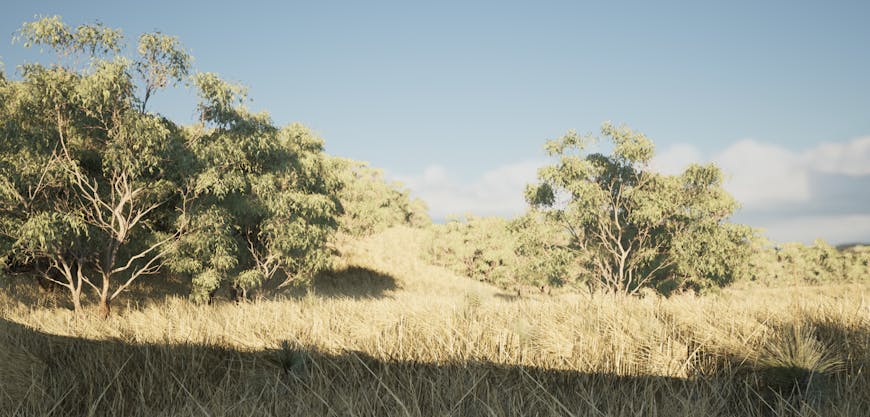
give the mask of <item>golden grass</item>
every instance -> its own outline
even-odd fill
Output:
[[[118,310],[110,320],[75,320],[71,312],[0,296],[0,405],[5,415],[207,415],[494,416],[509,415],[718,416],[745,415],[866,416],[870,406],[870,288],[866,285],[725,290],[717,295],[633,298],[565,293],[516,297],[425,263],[414,257],[421,241],[413,230],[398,228],[358,242],[342,242],[343,264],[336,269],[363,270],[394,280],[378,293],[346,291],[237,304],[196,306],[177,296]]]

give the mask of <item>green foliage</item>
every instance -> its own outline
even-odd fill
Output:
[[[567,238],[563,228],[541,216],[530,214],[511,221],[496,217],[478,217],[469,215],[461,219],[453,219],[442,225],[433,225],[430,229],[430,239],[426,254],[433,263],[446,267],[459,274],[505,288],[521,285],[563,285],[567,283],[577,283],[580,276],[573,254],[565,249]]]
[[[83,240],[87,238],[88,230],[85,220],[73,213],[47,212],[40,212],[28,218],[16,227],[17,238],[12,247],[18,256],[25,258],[37,258],[44,254],[62,254],[81,245]]]
[[[831,246],[822,240],[817,240],[809,246],[798,243],[788,243],[777,246],[764,239],[759,238],[753,241],[752,252],[744,268],[738,268],[739,275],[744,279],[769,285],[796,284],[820,284],[836,282],[858,282],[870,280],[870,248],[863,246],[857,246],[843,250]]]
[[[395,182],[391,183],[386,181],[381,170],[369,167],[367,163],[343,158],[330,158],[331,171],[335,173],[344,186],[338,195],[344,212],[339,219],[340,231],[352,236],[367,236],[381,231],[392,226],[403,225],[420,228],[425,227],[431,224],[425,203],[419,199],[410,197],[408,190],[404,189],[401,183]]]
[[[648,164],[654,154],[654,144],[644,135],[625,127],[617,127],[605,122],[600,132],[614,144],[612,154],[586,153],[586,147],[599,139],[591,136],[581,136],[572,131],[557,140],[547,142],[545,148],[551,156],[557,157],[557,163],[539,170],[540,183],[527,188],[526,199],[534,208],[542,210],[553,220],[561,224],[570,236],[570,243],[562,247],[575,253],[584,270],[608,291],[634,293],[644,287],[673,282],[680,286],[702,287],[725,284],[733,280],[732,265],[741,261],[748,252],[743,248],[752,230],[744,227],[728,224],[726,220],[736,207],[736,203],[722,188],[722,173],[713,165],[692,165],[683,174],[675,176],[664,175],[648,170]]]
[[[562,226],[539,213],[531,212],[510,222],[509,230],[515,241],[514,252],[520,262],[517,266],[515,274],[518,283],[538,286],[545,285],[557,286],[586,284],[589,278],[588,272],[583,269],[584,262],[581,262],[577,254],[569,249],[570,238]]]
[[[211,73],[194,77],[202,101],[199,106],[202,125],[188,131],[197,166],[190,180],[190,189],[198,202],[191,206],[191,221],[194,226],[182,240],[172,264],[176,272],[193,275],[193,299],[206,301],[219,286],[227,283],[243,294],[269,283],[279,286],[308,278],[327,265],[330,255],[326,243],[337,226],[335,218],[340,208],[337,196],[341,184],[329,171],[322,140],[297,123],[281,129],[274,126],[267,114],[252,114],[239,104],[244,101],[243,88],[224,82]]]
[[[66,56],[83,53],[93,56],[120,52],[123,38],[121,31],[116,29],[108,28],[99,23],[79,26],[74,30],[64,23],[59,16],[39,18],[34,21],[25,23],[19,31],[15,39],[22,42],[24,47],[30,47],[38,45],[52,49],[59,55]]]
[[[447,267],[457,273],[471,278],[501,286],[507,286],[515,280],[513,275],[517,262],[514,250],[516,242],[509,232],[507,220],[496,217],[477,217],[468,215],[463,219],[452,219],[442,225],[433,225],[431,243],[428,251],[432,261],[436,264]]]
[[[137,49],[140,59],[136,66],[136,70],[144,80],[145,86],[145,96],[143,102],[143,110],[148,99],[154,91],[176,84],[188,76],[192,60],[191,56],[184,51],[177,38],[159,33],[147,33],[140,35]]]
[[[21,81],[0,80],[0,241],[6,263],[44,265],[39,272],[71,290],[75,305],[84,284],[99,295],[103,314],[108,314],[109,302],[140,277],[165,272],[164,266],[191,279],[195,299],[204,299],[220,285],[230,284],[244,292],[279,277],[286,282],[313,274],[328,262],[327,240],[337,225],[339,179],[331,174],[322,141],[301,125],[276,128],[267,115],[250,113],[243,106],[244,88],[225,82],[213,73],[196,73],[192,78],[201,99],[199,106],[201,124],[184,128],[146,109],[148,98],[163,88],[187,81],[192,60],[175,38],[158,33],[141,35],[134,59],[121,54],[122,32],[99,25],[84,25],[72,30],[56,16],[26,23],[17,36],[26,46],[39,45],[54,50],[59,60],[52,65],[29,64],[22,67]]]

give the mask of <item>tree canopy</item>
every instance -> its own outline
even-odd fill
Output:
[[[557,159],[555,164],[540,169],[539,183],[527,187],[527,199],[533,209],[541,210],[564,227],[570,237],[570,247],[584,267],[606,290],[633,293],[646,286],[720,285],[734,280],[733,265],[740,262],[747,254],[745,243],[752,233],[749,228],[726,221],[738,205],[723,188],[721,171],[714,165],[690,165],[681,175],[664,175],[649,169],[649,163],[654,155],[654,144],[644,134],[605,122],[600,132],[613,146],[612,154],[588,153],[586,148],[599,138],[590,135],[582,136],[573,131],[558,139],[547,142],[546,151]]]
[[[158,33],[142,34],[133,57],[126,55],[121,31],[94,24],[71,28],[56,16],[25,23],[15,38],[26,47],[38,46],[56,54],[51,64],[23,64],[19,81],[0,78],[0,233],[7,265],[28,265],[46,279],[67,288],[78,311],[83,288],[91,288],[100,300],[100,313],[108,316],[110,303],[141,277],[167,271],[165,267],[192,278],[197,299],[227,282],[244,292],[280,276],[283,283],[310,273],[325,264],[327,239],[337,225],[339,181],[327,171],[322,141],[301,125],[276,128],[267,114],[248,112],[244,106],[244,88],[222,81],[216,74],[193,72],[190,56],[174,37]],[[147,108],[148,100],[164,88],[180,83],[191,83],[200,97],[198,125],[183,127]]]

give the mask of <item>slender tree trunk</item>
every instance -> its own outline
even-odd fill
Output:
[[[102,319],[107,319],[110,314],[110,304],[111,300],[109,292],[110,284],[110,276],[104,274],[102,281],[102,287],[100,293],[99,314]]]
[[[76,317],[80,317],[83,315],[83,311],[81,303],[81,296],[82,288],[83,287],[79,286],[72,290],[71,296]]]
[[[208,292],[207,305],[212,305],[215,299],[217,291],[217,289],[214,289]]]
[[[103,293],[105,294],[101,294],[99,306],[99,314],[102,319],[107,319],[110,314],[110,301],[107,294]]]
[[[80,277],[74,277],[72,269],[65,264],[61,267],[58,267],[56,271],[62,275],[62,278],[66,280],[66,284],[59,284],[61,277],[51,278],[52,269],[42,271],[38,278],[41,288],[44,283],[49,286],[52,290],[61,286],[69,290],[70,301],[72,302],[74,311],[77,318],[83,314],[81,302],[81,296],[83,284]]]

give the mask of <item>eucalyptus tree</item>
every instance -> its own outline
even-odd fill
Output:
[[[57,16],[25,23],[16,37],[26,47],[38,46],[55,52],[56,61],[48,65],[34,63],[21,66],[22,80],[5,82],[4,126],[2,148],[2,231],[10,260],[35,264],[46,278],[69,289],[76,310],[80,311],[80,298],[83,286],[92,288],[100,300],[100,315],[108,316],[111,302],[140,277],[160,272],[183,228],[183,202],[179,197],[185,175],[185,140],[178,127],[161,115],[144,111],[147,98],[167,85],[181,81],[189,72],[189,58],[172,37],[160,34],[144,34],[140,39],[137,58],[124,57],[122,32],[98,24],[69,27]]]
[[[336,217],[341,209],[336,195],[342,183],[329,171],[322,140],[301,125],[295,124],[282,128],[275,127],[266,113],[251,113],[243,105],[246,97],[244,88],[224,81],[213,73],[200,73],[193,78],[201,100],[199,106],[200,124],[188,130],[189,142],[196,159],[196,175],[191,178],[190,195],[195,202],[186,216],[191,229],[180,241],[171,263],[175,271],[190,275],[193,283],[193,299],[206,301],[224,283],[245,297],[250,290],[269,284],[279,287],[307,278],[326,265],[331,256],[326,242],[337,226]]]
[[[539,183],[527,187],[527,201],[561,224],[571,237],[567,248],[573,251],[588,273],[610,292],[633,293],[646,286],[667,284],[703,286],[726,283],[734,278],[732,263],[740,262],[746,255],[746,242],[751,232],[748,228],[728,223],[727,219],[737,207],[736,201],[722,188],[722,173],[713,165],[692,165],[679,175],[663,175],[648,169],[655,150],[652,141],[639,132],[605,123],[600,132],[614,144],[612,154],[587,153],[587,146],[599,139],[590,135],[582,136],[572,131],[559,139],[547,142],[546,151],[559,160],[539,171]]]

